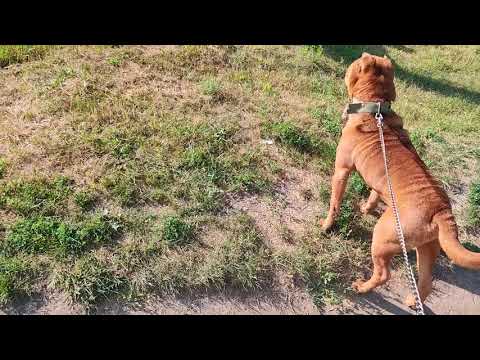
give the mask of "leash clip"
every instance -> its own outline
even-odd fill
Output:
[[[381,104],[379,101],[378,105],[378,109],[376,115],[375,113],[375,118],[377,121],[377,125],[378,127],[382,127],[383,125],[383,115],[381,113]]]

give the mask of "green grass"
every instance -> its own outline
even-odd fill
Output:
[[[480,181],[475,181],[477,182],[472,183],[470,189],[468,199],[468,221],[470,225],[475,226],[480,225]]]
[[[19,296],[31,295],[37,275],[37,271],[31,265],[27,260],[19,257],[5,257],[0,254],[0,303],[2,306],[16,297]]]
[[[5,174],[7,166],[7,164],[5,160],[1,158],[0,159],[0,179],[2,179]]]
[[[96,194],[91,191],[80,191],[76,193],[75,192],[74,199],[75,203],[84,211],[86,211],[90,210],[94,206],[96,199]]]
[[[133,206],[138,203],[139,197],[139,193],[137,185],[135,176],[131,173],[126,174],[117,172],[110,176],[103,179],[103,184],[105,188],[118,203],[122,206],[128,207],[129,206]]]
[[[359,221],[360,215],[358,209],[358,205],[361,199],[369,196],[369,190],[362,178],[357,172],[353,172],[350,176],[349,180],[340,209],[335,222],[333,230],[335,233],[340,234],[344,239],[359,237],[362,230],[357,224]],[[328,183],[322,183],[320,186],[320,197],[324,203],[329,204],[331,192],[331,185]]]
[[[263,243],[262,237],[258,232],[251,218],[241,215],[238,219],[238,225],[235,225],[232,236],[220,246],[215,249],[209,257],[202,268],[200,276],[207,274],[212,278],[212,273],[221,279],[220,284],[230,285],[245,289],[252,289],[261,286],[268,278],[269,265],[266,260],[268,259],[269,253]]]
[[[311,131],[305,131],[290,121],[280,121],[282,122],[264,123],[262,128],[264,137],[271,137],[278,141],[281,144],[301,154],[315,156],[320,159],[325,169],[333,164],[335,156],[335,143],[321,138],[317,136]]]
[[[107,60],[107,62],[111,65],[112,65],[116,67],[120,66],[122,62],[122,59],[121,59],[117,57],[112,57]]]
[[[0,185],[0,206],[24,216],[35,214],[49,215],[57,213],[61,204],[71,192],[71,184],[69,179],[65,177],[58,177],[53,180],[42,178],[26,181],[19,179]]]
[[[319,121],[320,125],[320,128],[328,134],[335,138],[339,137],[341,133],[341,124],[339,120],[341,114],[337,111],[335,111],[329,108],[315,108],[310,110],[310,113],[313,118]]]
[[[61,68],[57,75],[53,80],[51,84],[52,87],[55,88],[59,87],[63,85],[67,79],[74,78],[76,75],[76,73],[71,67]]]
[[[53,253],[62,256],[78,254],[93,246],[109,243],[118,233],[120,228],[118,221],[101,216],[95,216],[77,224],[70,224],[48,217],[33,217],[17,221],[8,232],[2,245],[2,251],[7,254],[14,255],[18,253],[37,254]]]
[[[87,256],[79,259],[75,264],[73,268],[64,271],[57,274],[54,280],[55,286],[65,291],[70,297],[74,301],[84,305],[89,309],[100,299],[106,299],[116,294],[118,294],[124,281],[123,279],[118,277],[105,263],[93,256]]]
[[[137,267],[133,275],[132,287],[131,291],[141,294],[151,288],[162,294],[172,294],[191,291],[220,290],[228,286],[242,290],[252,290],[267,285],[271,275],[270,254],[250,217],[240,215],[224,219],[221,224],[215,226],[222,230],[225,239],[221,242],[213,244],[211,250],[206,253],[198,244],[184,249],[175,249],[149,248],[152,255],[146,259],[148,265]],[[146,255],[138,252],[134,255],[136,260],[140,259]]]
[[[341,301],[352,280],[370,265],[369,246],[373,220],[360,214],[357,204],[368,195],[368,188],[358,174],[352,173],[336,225],[328,234],[320,234],[317,220],[297,213],[307,235],[299,239],[284,223],[270,234],[261,233],[256,227],[259,216],[270,217],[269,212],[252,212],[253,219],[242,213],[243,201],[265,205],[275,198],[299,199],[324,209],[328,208],[336,148],[342,130],[341,113],[348,99],[343,79],[347,65],[364,51],[388,56],[395,62],[397,95],[393,108],[401,115],[420,156],[448,190],[457,183],[469,187],[469,203],[459,217],[459,225],[477,226],[480,209],[477,199],[478,182],[475,171],[479,159],[478,136],[480,132],[480,64],[477,46],[314,45],[310,46],[188,46],[145,49],[137,46],[0,46],[0,66],[18,65],[4,69],[6,85],[0,95],[5,108],[0,135],[0,237],[2,262],[0,296],[4,302],[33,293],[47,281],[54,291],[67,293],[73,301],[92,309],[100,302],[120,295],[129,298],[188,292],[223,291],[230,287],[251,291],[276,286],[272,279],[286,273],[295,279],[292,286],[301,286],[318,306]],[[270,245],[268,237],[277,235],[292,252]],[[471,230],[461,242],[475,244]],[[293,204],[286,204],[293,212],[301,211]],[[274,211],[283,214],[281,206]]]
[[[26,61],[42,59],[49,50],[49,46],[42,46],[20,45],[0,45],[0,67],[4,67],[12,64],[26,62]]]
[[[163,225],[162,236],[164,241],[171,245],[176,246],[176,245],[180,246],[185,245],[189,243],[194,240],[194,227],[181,219],[181,218],[174,216],[170,216],[165,219]]]
[[[313,138],[307,134],[294,124],[291,122],[279,122],[275,123],[266,125],[266,131],[275,138],[283,144],[290,146],[301,152],[313,153],[318,150],[318,146]]]
[[[357,172],[353,172],[350,177],[349,180],[349,184],[347,189],[347,193],[352,193],[358,196],[368,197],[369,195],[369,189],[362,178]]]
[[[115,131],[110,132],[112,133],[106,134],[102,134],[102,137],[95,138],[94,143],[96,148],[99,153],[110,153],[115,157],[119,159],[124,159],[133,156],[140,145],[136,143],[137,139],[129,134]]]
[[[221,85],[216,79],[212,78],[207,78],[200,83],[200,86],[203,94],[206,95],[213,97],[218,97],[221,93],[222,89]]]
[[[311,233],[298,245],[294,252],[276,254],[275,261],[279,269],[303,284],[315,304],[321,308],[327,304],[338,304],[350,290],[343,284],[349,284],[361,274],[365,266],[365,259],[368,255],[369,245],[358,241],[347,241],[342,237],[332,234],[327,236],[317,229],[312,229]],[[347,256],[349,266],[345,267]]]

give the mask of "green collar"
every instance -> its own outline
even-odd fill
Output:
[[[347,114],[364,113],[368,113],[375,114],[378,112],[378,108],[379,102],[360,102],[358,103],[352,103],[348,104]],[[380,111],[383,116],[392,112],[390,102],[381,102],[380,105]]]

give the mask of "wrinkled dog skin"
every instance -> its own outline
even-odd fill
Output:
[[[418,286],[421,299],[423,303],[432,290],[432,269],[440,250],[443,249],[449,258],[457,265],[471,269],[480,269],[480,254],[468,251],[459,243],[457,227],[448,197],[439,183],[432,176],[410,142],[408,134],[403,128],[403,120],[394,112],[384,116],[384,133],[392,185],[396,196],[401,221],[406,241],[407,250],[417,249]],[[381,199],[388,207],[378,221],[373,231],[372,246],[373,274],[368,281],[358,280],[352,285],[358,293],[365,293],[387,282],[390,277],[389,263],[394,255],[401,253],[401,248],[394,227],[394,219],[385,176],[385,172],[378,131],[374,115],[367,113],[349,114],[343,113],[344,126],[337,150],[329,212],[326,218],[321,221],[322,229],[327,230],[333,225],[341,203],[349,175],[353,171],[357,171],[371,189],[370,197],[361,208],[362,213],[369,213]],[[361,57],[352,63],[346,72],[345,81],[349,96],[356,102],[368,101],[381,102],[388,101],[393,102],[396,97],[393,65],[389,59],[364,53]],[[404,302],[412,308],[415,304],[413,293]]]

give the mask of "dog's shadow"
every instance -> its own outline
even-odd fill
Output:
[[[340,311],[341,314],[345,314],[354,313],[359,313],[369,315],[381,315],[385,314],[400,315],[410,315],[414,312],[410,312],[397,305],[394,300],[384,295],[379,293],[374,290],[366,294],[357,295],[353,298],[352,296],[353,305],[346,311]]]
[[[355,307],[357,307],[367,314],[372,315],[388,314],[393,315],[414,315],[415,311],[409,308],[405,305],[399,303],[399,301],[391,297],[379,293],[375,291],[362,295],[358,296],[355,300],[356,304]],[[428,306],[424,304],[423,306],[425,315],[436,315]]]
[[[457,287],[467,291],[468,292],[475,295],[480,296],[480,278],[478,275],[478,271],[466,269],[456,266],[457,265],[449,266],[447,264],[448,260],[446,259],[445,255],[442,255],[435,268],[434,273],[434,279],[438,281],[442,281],[455,287]]]

